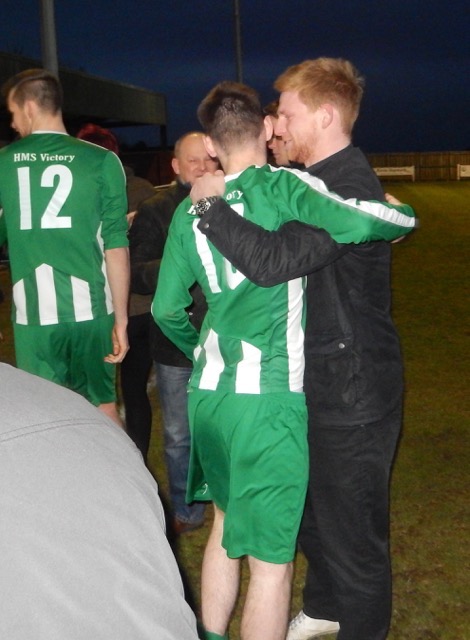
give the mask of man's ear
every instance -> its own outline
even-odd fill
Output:
[[[176,157],[173,157],[171,163],[172,168],[175,175],[179,175],[180,174],[179,161]]]
[[[24,112],[26,116],[29,120],[31,122],[33,122],[38,112],[38,107],[37,103],[33,100],[25,100],[24,105]]]
[[[329,103],[325,103],[321,105],[322,113],[322,119],[321,123],[323,128],[327,128],[333,121],[334,117],[334,111],[335,109],[333,105]]]
[[[264,122],[265,134],[266,138],[266,142],[270,141],[272,138],[274,134],[274,129],[272,119],[269,115],[264,117]]]
[[[211,158],[217,158],[218,155],[214,147],[214,144],[210,136],[205,135],[203,138],[204,145],[207,152]]]

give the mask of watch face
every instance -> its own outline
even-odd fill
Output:
[[[204,198],[196,202],[196,212],[198,216],[202,216],[208,210],[209,206],[209,204],[205,198]]]
[[[195,206],[196,214],[201,217],[207,212],[211,205],[219,199],[218,196],[212,196],[208,197],[204,197],[197,201]]]

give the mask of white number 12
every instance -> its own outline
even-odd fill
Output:
[[[54,187],[54,180],[57,176],[59,180],[55,190],[41,218],[41,229],[67,228],[71,228],[72,224],[72,220],[70,216],[59,217],[60,212],[70,193],[73,182],[73,178],[72,173],[69,168],[63,165],[50,165],[44,171],[41,177],[41,187],[48,188]],[[20,210],[20,230],[32,230],[31,184],[30,186],[30,171],[29,167],[22,167],[18,169],[18,175]]]

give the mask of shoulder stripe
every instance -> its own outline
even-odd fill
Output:
[[[376,201],[368,201],[355,199],[353,198],[345,200],[335,193],[328,190],[324,182],[318,178],[300,170],[282,167],[272,169],[276,170],[289,172],[318,192],[334,201],[344,203],[352,208],[370,215],[385,222],[405,228],[412,228],[416,227],[417,221],[413,214],[412,208],[405,204],[400,205],[401,210],[396,208],[392,205]],[[402,212],[407,211],[408,215]]]

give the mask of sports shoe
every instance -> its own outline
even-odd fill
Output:
[[[340,627],[338,622],[327,620],[311,618],[305,614],[302,609],[296,617],[291,620],[289,626],[286,640],[309,640],[315,638],[317,638],[338,632]]]

